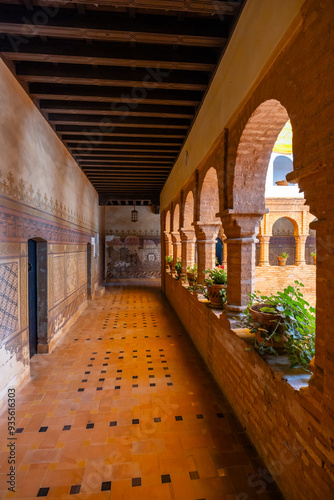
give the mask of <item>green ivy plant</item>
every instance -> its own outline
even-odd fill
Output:
[[[177,262],[175,264],[176,277],[174,277],[178,280],[180,279],[181,275],[182,262],[180,258],[177,258]]]
[[[187,272],[196,274],[197,276],[198,266],[197,264],[192,265],[194,266],[190,266],[188,265],[186,269],[187,271]]]
[[[166,263],[169,264],[173,262],[173,257],[171,256],[166,256],[165,259]]]
[[[278,355],[278,353],[270,344],[271,340],[279,341],[284,339],[284,346],[289,358],[291,368],[301,367],[309,373],[308,367],[315,353],[315,310],[303,297],[301,290],[304,286],[301,282],[295,281],[293,286],[289,285],[283,290],[271,295],[261,295],[259,291],[250,295],[250,300],[248,304],[243,318],[238,322],[239,326],[249,328],[251,333],[256,333],[260,330],[263,341],[259,343],[256,339],[254,348],[260,354],[269,353]],[[275,328],[270,331],[265,326],[254,322],[248,308],[255,304],[264,304],[259,310],[264,313],[278,314],[280,318],[275,325]],[[279,328],[282,324],[283,328]]]
[[[216,267],[212,269],[207,269],[203,271],[205,275],[209,275],[205,278],[204,283],[209,286],[213,284],[221,284],[226,285],[227,283],[227,273],[223,265]]]

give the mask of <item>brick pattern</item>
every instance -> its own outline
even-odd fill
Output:
[[[209,307],[202,303],[181,284],[168,274],[165,278],[166,295],[214,377],[231,404],[251,438],[284,494],[291,500],[296,500],[302,497],[306,500],[328,500],[332,495],[334,462],[330,445],[332,430],[324,428],[319,420],[321,409],[308,390],[297,392],[283,379],[284,374],[273,370],[270,365],[254,352],[246,352],[246,343],[231,330],[225,314],[217,315]]]

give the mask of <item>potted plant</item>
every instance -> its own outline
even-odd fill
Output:
[[[186,274],[187,276],[188,282],[190,286],[193,286],[197,278],[197,271],[198,267],[197,264],[192,265],[194,266],[187,266],[186,270],[187,270]]]
[[[250,301],[245,312],[244,318],[238,322],[240,326],[249,328],[251,333],[256,333],[255,348],[260,354],[270,353],[277,355],[281,352],[286,352],[289,357],[291,369],[300,366],[307,370],[315,352],[315,309],[304,300],[301,291],[302,283],[295,281],[293,286],[289,285],[282,291],[269,295],[259,295],[259,292],[250,295]]]
[[[289,256],[290,255],[285,252],[282,252],[280,256],[277,256],[278,262],[279,265],[281,266],[286,265],[286,261]]]
[[[170,271],[172,271],[173,263],[173,257],[171,256],[166,256],[165,259],[166,263],[166,267],[169,267]]]
[[[208,295],[210,303],[215,306],[221,307],[226,300],[227,278],[227,274],[225,270],[223,265],[219,266],[212,269],[208,269],[203,271],[207,276],[204,281],[204,282],[207,287]]]
[[[182,263],[180,258],[177,258],[177,262],[175,264],[176,277],[175,277],[178,281],[181,277],[181,273]]]
[[[311,255],[313,259],[315,266],[316,264],[316,253],[315,252],[311,252]]]

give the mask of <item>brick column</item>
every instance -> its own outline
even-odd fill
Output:
[[[260,255],[259,266],[269,266],[269,248],[270,236],[259,236],[258,239],[260,243]]]
[[[181,250],[180,233],[178,232],[171,232],[172,242],[173,253],[172,251],[173,259],[173,265],[174,269],[178,258],[181,257]]]
[[[225,267],[226,269],[227,265],[227,238],[228,237],[224,236],[223,241],[223,264]]]
[[[205,277],[203,270],[215,267],[216,247],[216,240],[219,232],[221,228],[221,224],[213,223],[206,224],[202,222],[195,222],[195,230],[197,242],[197,251],[198,275],[197,282],[202,283]]]
[[[195,249],[196,241],[195,230],[188,230],[180,229],[181,239],[181,251],[182,269],[181,274],[185,276],[187,266],[193,266],[195,263]]]
[[[227,308],[232,315],[244,311],[249,300],[248,294],[254,292],[255,276],[255,264],[256,238],[263,213],[250,214],[244,213],[234,213],[233,210],[227,210],[222,213],[222,221],[227,239],[227,245],[228,249],[227,258]]]
[[[166,230],[164,233],[165,251],[165,257],[171,255],[171,235]]]
[[[298,235],[300,236],[295,236],[296,246],[296,254],[295,265],[299,266],[297,265],[305,264],[305,244],[307,237],[307,235]]]

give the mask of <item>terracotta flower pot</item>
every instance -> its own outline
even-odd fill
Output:
[[[272,339],[266,343],[266,347],[272,347],[278,350],[283,350],[285,347],[286,338],[284,335],[284,324],[281,324],[277,327],[278,322],[283,318],[278,314],[261,312],[260,309],[264,307],[268,307],[268,304],[255,304],[248,308],[254,322],[258,324],[267,331],[267,333],[260,329],[257,333],[257,342],[262,343],[266,337],[271,335],[276,328],[277,328],[276,332],[278,335],[282,335],[282,340],[276,341]]]
[[[209,286],[208,287],[208,291],[210,304],[214,306],[222,307],[221,299],[220,295],[220,291],[227,288],[227,285],[217,284],[213,284]]]
[[[282,258],[284,257],[277,256],[279,266],[283,266],[286,265],[287,258]]]
[[[188,272],[186,273],[187,277],[187,278],[189,285],[193,285],[196,279],[195,273],[193,272]]]
[[[314,263],[315,266],[316,264],[316,256],[312,256]]]

